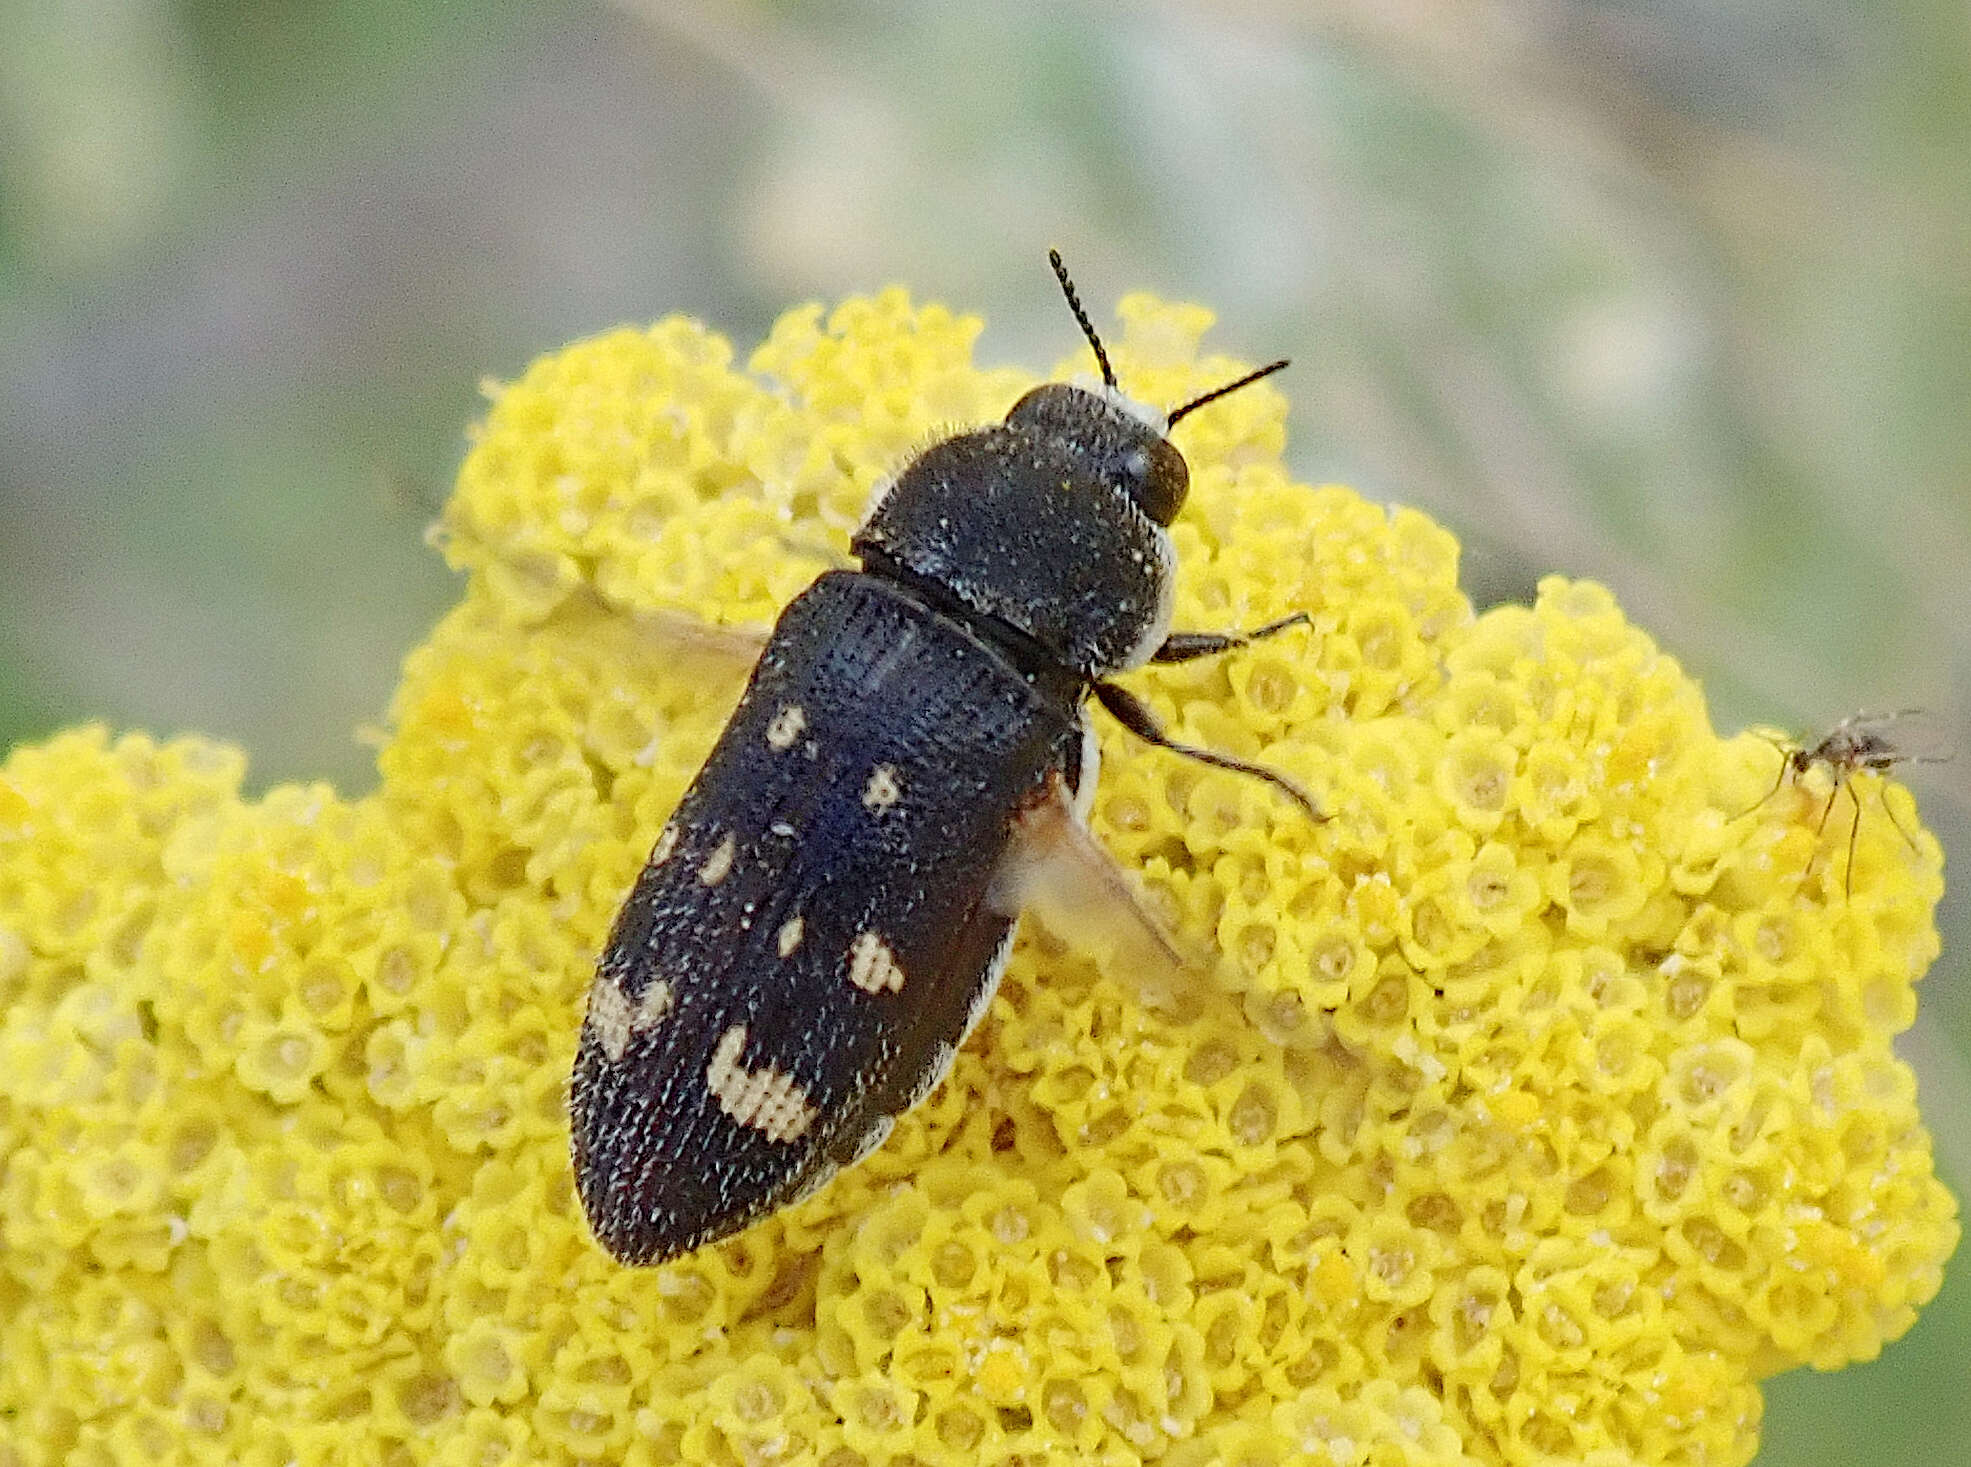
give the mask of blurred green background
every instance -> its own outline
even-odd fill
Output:
[[[1928,707],[1971,749],[1971,18],[1961,0],[1464,3],[796,3],[444,4],[434,0],[0,0],[0,746],[82,719],[224,735],[250,748],[259,782],[319,776],[358,790],[372,778],[352,731],[382,712],[400,659],[456,590],[419,535],[445,493],[479,389],[568,338],[678,310],[705,317],[746,347],[785,305],[897,283],[988,317],[983,356],[1044,366],[1074,346],[1042,252],[1059,244],[1099,319],[1133,287],[1214,304],[1220,345],[1256,360],[1289,353],[1296,467],[1432,511],[1463,536],[1474,599],[1524,598],[1546,570],[1597,577],[1706,682],[1720,728],[1761,721],[1812,732],[1859,708]],[[1773,1382],[1761,1465],[1964,1462],[1971,1424],[1971,1268],[1959,1267],[1917,1328],[1873,1365]],[[1971,903],[1958,893],[1910,1045],[1947,1176],[1971,1185]],[[1926,817],[1952,851],[1971,850],[1971,758],[1911,771]]]

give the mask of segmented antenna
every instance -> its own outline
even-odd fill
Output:
[[[1280,359],[1245,375],[1232,382],[1209,391],[1169,412],[1166,419],[1166,427],[1174,426],[1181,418],[1199,408],[1287,367],[1290,363],[1288,359]]]
[[[1058,250],[1049,248],[1049,261],[1071,309],[1093,350],[1099,366],[1105,386],[1114,390],[1118,383],[1102,343],[1089,317],[1081,303]]]

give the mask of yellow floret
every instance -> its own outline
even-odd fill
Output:
[[[1108,726],[1092,824],[1186,945],[1224,959],[1175,1012],[1147,1009],[1123,973],[1030,925],[988,1019],[943,1086],[865,1163],[750,1233],[651,1272],[621,1269],[589,1238],[569,1177],[564,1090],[592,962],[613,914],[740,691],[745,638],[843,550],[872,492],[926,441],[1001,415],[1034,378],[971,363],[979,322],[891,293],[787,314],[742,369],[724,340],[682,319],[577,343],[497,389],[436,538],[467,579],[463,600],[408,659],[370,797],[298,785],[243,799],[235,750],[82,729],[12,753],[0,773],[0,1461],[804,1463],[1544,1464],[1744,1463],[1756,1448],[1763,1376],[1873,1356],[1934,1293],[1959,1229],[1892,1038],[1913,1020],[1916,982],[1935,955],[1941,853],[1893,786],[1898,821],[1864,819],[1850,877],[1840,831],[1816,837],[1821,776],[1772,795],[1772,745],[1713,733],[1699,690],[1595,585],[1548,579],[1534,603],[1475,614],[1456,584],[1457,543],[1425,516],[1295,482],[1283,466],[1285,399],[1267,382],[1181,422],[1193,493],[1176,526],[1179,626],[1233,629],[1304,611],[1310,623],[1243,652],[1131,676],[1176,736],[1268,762],[1311,787],[1329,818],[1316,824],[1261,785],[1140,747]],[[1131,296],[1112,355],[1134,396],[1170,404],[1232,378],[1242,364],[1200,353],[1210,313]]]

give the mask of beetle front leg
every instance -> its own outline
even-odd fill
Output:
[[[1297,625],[1309,624],[1310,618],[1304,610],[1289,615],[1252,631],[1231,633],[1175,632],[1169,634],[1150,660],[1155,663],[1179,663],[1239,648]]]

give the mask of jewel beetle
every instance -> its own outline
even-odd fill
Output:
[[[1021,397],[1001,424],[950,437],[922,452],[884,490],[850,545],[859,568],[828,570],[781,613],[724,732],[661,833],[605,944],[589,996],[571,1083],[571,1142],[577,1188],[595,1236],[623,1263],[657,1264],[734,1233],[808,1194],[882,1143],[896,1119],[940,1081],[998,985],[1024,897],[1049,861],[1064,871],[1103,858],[1084,825],[1098,762],[1085,707],[1091,698],[1148,743],[1270,782],[1318,818],[1309,796],[1273,770],[1168,739],[1145,704],[1109,679],[1120,671],[1220,653],[1306,620],[1298,615],[1246,633],[1171,632],[1175,556],[1167,529],[1187,498],[1189,469],[1167,432],[1182,417],[1287,365],[1276,361],[1160,415],[1127,399],[1056,251],[1053,270],[1101,371],[1102,389],[1044,383]]]

